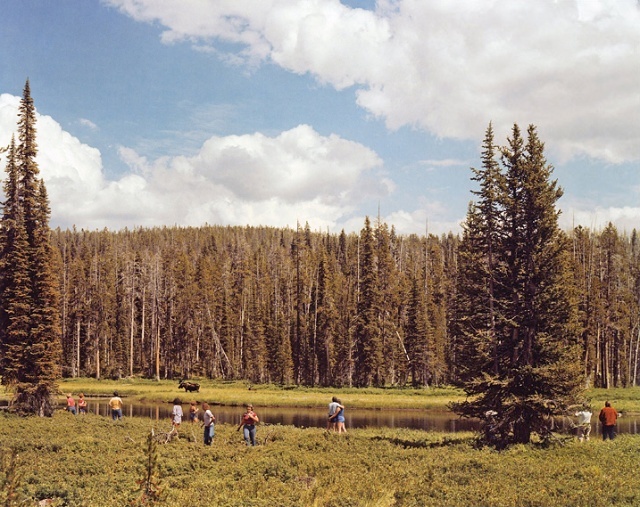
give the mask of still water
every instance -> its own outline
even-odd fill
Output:
[[[452,413],[444,411],[432,411],[412,409],[389,409],[383,410],[361,409],[351,409],[347,406],[345,410],[346,428],[380,427],[405,428],[444,432],[472,431],[478,428],[477,420],[460,419]],[[262,422],[270,424],[292,425],[298,427],[326,427],[327,410],[320,408],[254,407]],[[154,404],[138,402],[129,402],[125,397],[123,412],[124,416],[133,417],[145,417],[156,420],[170,419],[172,403]],[[217,423],[238,424],[244,409],[243,407],[211,406]],[[633,415],[619,418],[617,426],[617,433],[640,434],[640,417]],[[104,399],[96,400],[88,399],[88,407],[91,412],[110,417],[109,405]],[[592,421],[592,436],[600,430],[595,412]],[[558,425],[565,432],[572,432],[571,424],[568,420]],[[187,419],[188,405],[184,403],[183,410]]]

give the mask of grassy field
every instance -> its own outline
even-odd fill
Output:
[[[69,392],[76,394],[82,392],[87,396],[110,396],[115,389],[123,397],[143,401],[166,402],[178,397],[187,402],[192,399],[230,406],[241,406],[249,401],[258,407],[326,407],[333,395],[341,396],[350,408],[367,408],[371,409],[404,408],[445,409],[448,402],[463,398],[463,392],[452,387],[425,389],[392,389],[370,388],[366,389],[344,388],[339,389],[268,385],[251,385],[244,382],[215,382],[207,380],[197,380],[201,387],[199,393],[187,393],[178,387],[178,381],[158,381],[139,379],[115,381],[84,379],[66,379],[59,383],[62,394]]]
[[[59,383],[61,393],[73,392],[75,396],[82,391],[87,396],[111,396],[115,389],[124,397],[141,401],[166,402],[178,397],[187,402],[192,399],[230,406],[241,406],[249,401],[258,407],[326,407],[332,396],[337,395],[351,408],[367,408],[372,409],[401,408],[446,410],[448,402],[464,400],[463,390],[451,387],[414,389],[410,388],[370,388],[366,389],[344,388],[340,389],[269,385],[251,385],[244,382],[216,382],[208,380],[196,380],[201,386],[199,393],[186,393],[178,388],[178,381],[138,379],[125,379],[116,381],[82,378],[78,379],[65,379]],[[635,388],[603,389],[591,389],[586,392],[594,410],[599,410],[604,404],[604,400],[611,400],[618,411],[629,413],[640,413],[640,387]],[[64,402],[64,397],[60,396],[60,401]]]
[[[574,507],[640,506],[640,481],[636,480],[640,437],[621,435],[611,443],[596,439],[582,444],[572,440],[545,449],[535,445],[513,447],[504,452],[475,448],[471,434],[448,435],[411,430],[385,429],[356,429],[343,436],[316,428],[301,429],[289,426],[258,426],[258,447],[246,447],[235,425],[217,424],[213,447],[203,446],[200,426],[183,423],[179,439],[157,445],[155,469],[165,498],[161,505],[178,506],[197,504],[225,507],[323,506],[332,507],[356,506],[519,507]],[[76,416],[60,411],[51,418],[20,418],[6,414],[0,416],[0,448],[4,457],[0,480],[4,487],[0,494],[0,505],[19,505],[6,502],[6,476],[13,477],[14,491],[31,501],[50,499],[49,506],[126,506],[136,494],[148,457],[146,438],[155,423],[157,431],[167,431],[166,424],[139,418],[127,418],[119,423],[97,415]],[[17,452],[17,464],[11,468],[7,461],[12,449]]]

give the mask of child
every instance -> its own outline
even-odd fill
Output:
[[[77,404],[78,408],[80,414],[83,415],[87,413],[87,403],[82,392],[81,394],[80,392],[79,397]]]
[[[70,392],[68,395],[67,393],[67,411],[71,412],[74,415],[76,415],[76,410],[75,401]]]
[[[174,405],[171,414],[172,420],[172,424],[173,428],[171,433],[178,434],[178,430],[182,421],[183,413],[181,405],[181,400],[177,398],[173,400]]]
[[[198,421],[197,412],[197,405],[196,401],[191,401],[189,411],[189,418],[190,422],[194,423]],[[204,409],[204,404],[203,406],[203,411]]]

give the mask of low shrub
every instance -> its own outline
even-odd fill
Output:
[[[125,418],[121,423],[91,413],[81,417],[58,411],[53,418],[23,418],[0,414],[0,450],[5,457],[15,453],[13,466],[5,458],[0,481],[26,499],[51,501],[51,505],[109,507],[137,502],[161,490],[163,505],[176,506],[198,503],[222,507],[301,506],[435,506],[519,507],[640,506],[640,486],[635,474],[640,436],[622,435],[610,443],[595,438],[585,444],[574,441],[545,448],[532,445],[514,447],[501,452],[486,448],[475,448],[473,434],[452,435],[400,429],[349,429],[347,434],[328,433],[322,429],[259,425],[257,434],[259,446],[247,447],[235,425],[218,424],[212,447],[203,446],[200,427],[183,424],[177,439],[150,447],[148,437],[152,428],[161,423],[143,418]]]

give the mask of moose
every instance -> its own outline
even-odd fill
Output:
[[[186,393],[187,392],[199,392],[200,386],[200,384],[191,382],[185,380],[181,380],[178,387],[179,389],[184,388]]]

